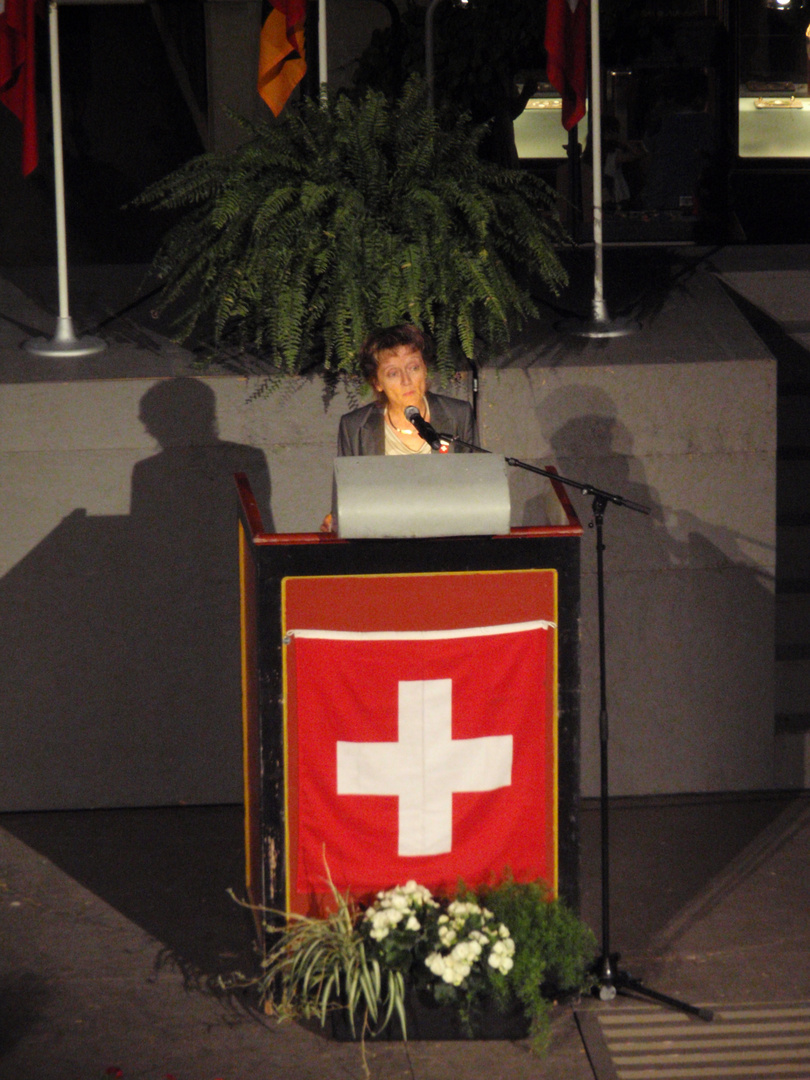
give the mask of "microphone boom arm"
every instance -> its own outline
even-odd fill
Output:
[[[651,508],[615,493],[606,491],[588,483],[578,481],[530,464],[519,459],[506,456],[505,461],[509,466],[520,468],[562,483],[578,490],[582,495],[593,497],[595,505],[601,504],[603,509],[609,502],[615,505],[646,515],[651,514]],[[475,452],[486,453],[492,452],[475,444],[467,442],[457,436],[444,433],[440,433],[440,438],[465,447]]]

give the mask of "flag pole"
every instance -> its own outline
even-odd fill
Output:
[[[89,337],[77,339],[69,312],[63,148],[58,23],[58,12],[56,0],[49,0],[49,31],[54,163],[58,290],[59,313],[53,339],[38,338],[29,340],[23,344],[26,351],[36,356],[54,358],[78,358],[93,355],[106,349],[106,343],[99,338]]]
[[[595,322],[606,322],[608,318],[604,297],[603,230],[602,149],[601,126],[601,59],[599,21],[599,0],[591,0],[590,14],[591,68],[591,99],[590,103],[593,188],[594,283],[593,310],[593,318]]]
[[[318,67],[320,87],[320,95],[322,104],[326,103],[328,95],[328,65],[327,42],[326,9],[326,0],[318,0]]]
[[[563,321],[562,328],[568,333],[574,336],[598,339],[621,337],[637,331],[640,327],[634,321],[625,319],[612,320],[609,316],[604,296],[603,196],[601,109],[601,59],[599,13],[599,0],[590,0],[590,37],[591,53],[590,122],[592,157],[593,193],[594,284],[593,288],[592,319],[585,321],[571,319]]]

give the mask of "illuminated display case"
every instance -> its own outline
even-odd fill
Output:
[[[739,67],[740,79],[738,97],[739,138],[738,149],[740,159],[810,159],[810,100],[808,96],[808,57],[810,17],[810,5],[803,0],[761,0],[753,4],[749,1],[740,5],[739,44]]]
[[[810,218],[804,199],[810,165],[810,98],[807,85],[810,66],[810,0],[612,0],[602,6],[604,228],[606,241],[810,242]],[[589,240],[592,167],[586,151],[581,168],[581,217],[576,209],[567,173],[566,134],[562,127],[560,97],[545,85],[514,123],[518,156],[537,170],[558,190],[563,221],[579,240]],[[623,178],[613,199],[607,157],[612,144]],[[579,124],[579,143],[584,146],[588,120]]]

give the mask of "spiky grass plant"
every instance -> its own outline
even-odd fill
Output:
[[[235,344],[256,354],[270,367],[292,375],[319,363],[332,372],[355,375],[357,349],[370,328],[409,320],[434,334],[440,374],[447,375],[479,345],[498,346],[535,310],[528,282],[538,277],[556,293],[567,278],[554,248],[562,239],[551,189],[535,176],[483,162],[476,153],[485,130],[463,117],[445,124],[428,104],[424,85],[413,77],[395,105],[374,91],[355,102],[342,95],[287,111],[280,121],[249,126],[249,139],[234,152],[204,154],[149,188],[138,201],[165,208],[188,208],[187,214],[166,237],[154,264],[165,285],[162,305],[178,309],[177,332],[186,339],[199,324],[209,325],[215,345]]]
[[[384,1029],[396,1012],[404,1034],[406,1030],[404,1002],[405,988],[402,973],[392,969],[383,970],[377,958],[367,956],[366,941],[357,929],[358,912],[351,899],[338,891],[329,876],[328,881],[336,909],[322,918],[314,918],[295,913],[286,913],[286,925],[279,931],[275,944],[262,963],[262,974],[257,983],[263,1000],[280,1016],[299,1016],[306,1019],[317,1018],[324,1027],[329,1010],[344,1006],[354,1035],[356,1018],[362,1021],[361,1040],[367,1031],[375,1032]]]

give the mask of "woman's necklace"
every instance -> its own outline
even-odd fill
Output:
[[[395,425],[388,412],[387,407],[385,411],[388,422],[393,429],[400,434],[411,435],[415,435],[415,430],[410,428],[401,428]]]
[[[416,431],[412,428],[401,428],[394,424],[389,412],[388,405],[385,408],[385,416],[392,428],[400,434],[409,435],[411,436],[416,434]],[[429,414],[427,418],[429,421]]]

